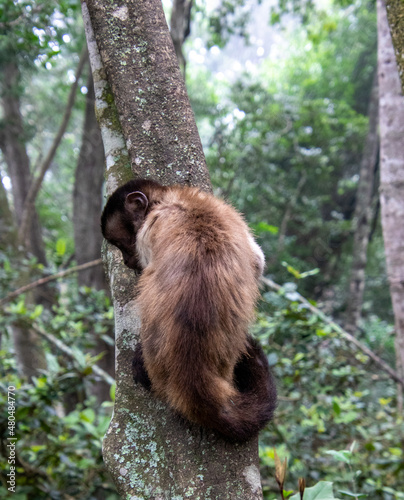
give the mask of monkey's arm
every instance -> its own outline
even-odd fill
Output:
[[[248,235],[248,240],[249,244],[255,255],[255,262],[256,276],[258,280],[262,275],[265,267],[265,258],[263,253],[260,247],[256,242],[254,238],[249,233]]]
[[[150,391],[151,389],[151,382],[149,378],[148,374],[144,365],[143,355],[141,343],[139,342],[136,346],[134,353],[134,356],[132,362],[132,372],[135,383],[139,383],[146,389]]]

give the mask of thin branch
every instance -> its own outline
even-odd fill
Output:
[[[286,236],[287,226],[290,220],[293,211],[296,205],[297,201],[306,182],[307,178],[305,173],[303,173],[300,178],[295,191],[290,199],[289,203],[287,205],[280,227],[278,241],[277,246],[276,255],[279,255],[283,249],[284,245],[284,241]]]
[[[60,340],[53,335],[48,333],[44,330],[36,325],[30,325],[31,328],[40,335],[45,338],[56,346],[60,350],[69,356],[71,359],[76,360],[76,357],[74,351]],[[96,365],[92,365],[91,367],[94,373],[98,375],[107,383],[111,385],[115,383],[115,379],[112,377],[105,371]]]
[[[59,272],[23,286],[10,293],[10,294],[0,300],[0,306],[2,306],[11,300],[20,295],[32,289],[45,284],[49,282],[66,276],[73,273],[102,264],[102,259],[100,258],[80,265],[78,265],[70,268]]]
[[[321,318],[321,320],[328,324],[332,329],[355,346],[370,358],[385,372],[396,382],[404,387],[404,379],[400,377],[398,373],[392,369],[389,365],[372,351],[365,345],[354,337],[354,336],[347,332],[331,319],[327,316],[319,309],[311,304],[308,300],[298,293],[295,292],[297,299],[315,314]],[[282,287],[270,279],[265,277],[261,277],[262,282],[269,287],[277,291],[282,291]]]
[[[82,51],[77,69],[75,75],[75,80],[71,86],[63,118],[60,126],[52,145],[41,166],[40,167],[38,176],[31,183],[28,193],[24,202],[24,206],[18,233],[18,243],[22,245],[28,233],[28,228],[33,212],[35,201],[42,184],[45,175],[50,166],[66,130],[74,104],[75,100],[80,76],[87,61],[88,57],[87,47],[85,46]]]
[[[22,22],[27,23],[28,21],[28,12],[24,10],[18,17],[11,21],[5,22],[0,23],[0,28],[3,29],[11,28],[21,23]],[[39,5],[41,6],[37,6],[30,11],[29,12],[29,16],[30,20],[32,19],[34,14],[38,14],[39,13],[44,9],[45,5]]]

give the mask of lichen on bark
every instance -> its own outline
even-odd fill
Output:
[[[387,14],[395,54],[401,83],[402,92],[404,93],[404,4],[403,0],[386,0]]]
[[[94,75],[99,118],[107,151],[112,164],[107,164],[107,193],[126,180],[128,169],[124,158],[129,158],[132,176],[152,178],[164,184],[178,183],[198,186],[210,192],[211,187],[201,144],[162,8],[161,0],[139,0],[125,1],[89,0],[83,3],[83,13]],[[131,373],[133,350],[139,336],[140,324],[136,309],[136,276],[132,271],[124,267],[119,253],[107,245],[104,254],[114,303],[116,342],[116,377],[117,385],[114,415],[103,443],[104,460],[123,498],[156,499],[262,499],[256,438],[244,444],[232,445],[225,442],[212,432],[181,420],[173,411],[142,388],[134,386]]]

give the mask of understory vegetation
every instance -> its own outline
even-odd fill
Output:
[[[374,169],[366,254],[365,280],[360,323],[352,325],[348,317],[357,225],[355,211],[364,147],[369,128],[368,112],[377,64],[376,57],[377,33],[374,1],[334,2],[325,9],[304,14],[265,11],[267,40],[254,33],[258,4],[239,1],[222,3],[234,6],[223,12],[225,24],[199,0],[193,13],[191,36],[183,48],[187,58],[186,83],[204,147],[215,194],[228,200],[245,216],[265,254],[267,263],[253,332],[261,342],[278,383],[279,403],[274,420],[260,436],[261,474],[265,500],[281,499],[275,472],[277,457],[288,462],[281,498],[299,499],[299,478],[306,478],[305,500],[359,498],[375,500],[404,500],[404,423],[397,382],[346,335],[346,331],[394,370],[396,362],[394,322],[386,270],[378,193],[378,164]],[[113,409],[114,387],[109,378],[95,369],[106,358],[97,343],[113,344],[113,311],[107,288],[77,281],[77,272],[47,282],[46,298],[34,296],[43,286],[7,299],[12,290],[81,263],[74,235],[73,198],[76,167],[79,160],[90,70],[86,65],[78,81],[78,90],[67,129],[45,176],[35,204],[46,261],[17,242],[18,206],[12,190],[12,175],[7,160],[7,123],[0,117],[1,182],[0,305],[0,405],[0,498],[7,498],[8,388],[15,388],[16,457],[17,490],[12,499],[118,499],[118,494],[102,462],[101,445]],[[59,127],[84,41],[78,1],[62,1],[56,10],[52,2],[7,2],[0,9],[0,65],[3,71],[11,61],[21,77],[13,90],[18,96],[25,135],[19,138],[29,158],[31,176],[35,177]],[[35,346],[41,351],[42,361],[34,376],[27,376],[19,364],[18,348],[13,340],[18,329],[35,338]],[[102,402],[94,388],[101,381],[108,386]],[[0,80],[3,100],[7,99],[5,77]],[[88,197],[101,197],[101,193],[89,192]],[[236,53],[241,42],[246,52]],[[86,238],[94,238],[90,228]]]

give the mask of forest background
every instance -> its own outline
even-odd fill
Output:
[[[193,2],[189,20],[178,38],[171,2],[164,6],[202,140],[215,193],[231,201],[246,217],[266,255],[267,264],[257,319],[253,331],[263,344],[278,381],[280,400],[276,418],[260,436],[261,476],[266,499],[280,498],[274,472],[274,450],[289,462],[285,490],[296,491],[299,476],[310,486],[321,480],[332,482],[336,498],[404,499],[404,435],[402,390],[393,376],[402,373],[386,269],[379,196],[379,138],[378,128],[377,41],[380,37],[375,2],[357,1],[278,4],[264,1],[199,2]],[[118,498],[101,460],[101,440],[109,422],[113,397],[113,313],[100,259],[102,241],[98,224],[103,202],[104,151],[94,112],[94,99],[79,1],[4,1],[0,6],[0,52],[2,109],[0,127],[0,211],[1,369],[2,408],[7,408],[7,388],[15,387],[16,400],[18,488],[15,498]],[[1,414],[0,495],[7,495],[7,413]],[[12,291],[45,277],[46,283],[10,295]],[[396,145],[403,158],[404,143]]]

